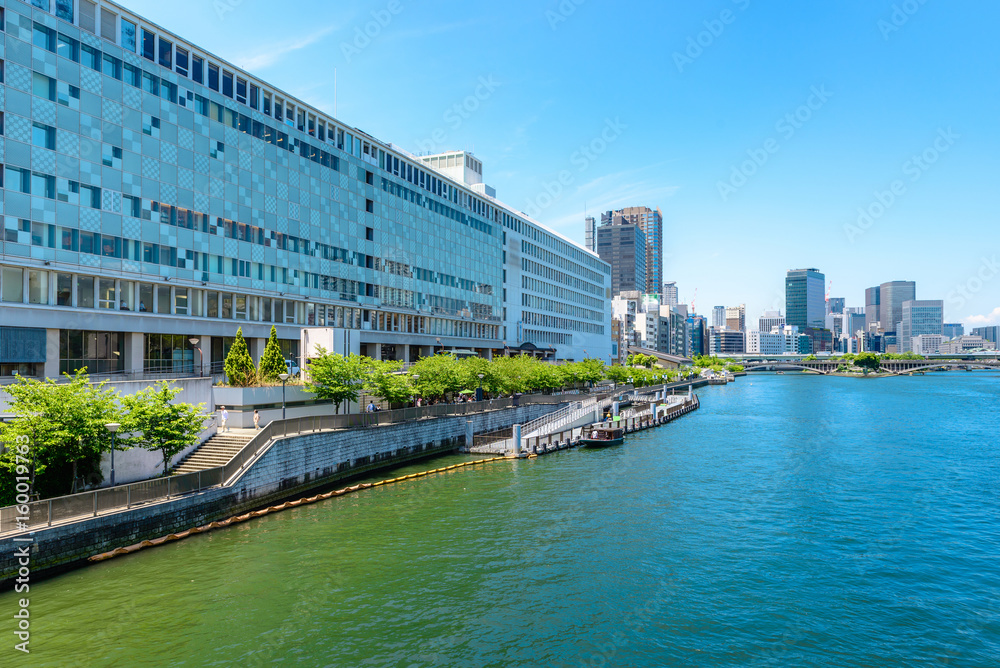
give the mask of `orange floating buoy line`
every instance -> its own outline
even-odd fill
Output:
[[[363,483],[313,496],[285,502],[279,505],[272,506],[194,528],[178,533],[172,533],[162,537],[119,548],[89,557],[89,562],[98,562],[139,551],[146,548],[162,545],[172,541],[181,540],[194,535],[226,527],[258,517],[296,507],[380,486],[428,476],[434,474],[443,473],[475,465],[499,461],[511,461],[504,456],[463,462],[458,464],[371,483]]]

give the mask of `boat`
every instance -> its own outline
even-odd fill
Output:
[[[775,372],[778,375],[782,375],[786,372],[779,370]]]
[[[605,426],[599,423],[585,428],[580,443],[583,447],[606,447],[624,444],[624,429],[619,427]]]

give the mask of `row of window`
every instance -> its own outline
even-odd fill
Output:
[[[605,293],[605,288],[580,279],[572,275],[567,274],[525,258],[522,258],[522,270],[562,284],[580,290],[599,296],[604,297]]]
[[[535,330],[525,329],[524,334],[525,340],[537,344],[542,343],[560,345],[572,345],[572,334],[546,331],[542,330]]]
[[[601,299],[579,293],[550,283],[526,276],[522,276],[522,288],[545,295],[555,297],[562,300],[566,300],[585,305],[593,309],[605,309],[607,305],[605,301]]]
[[[598,273],[590,270],[564,257],[550,251],[541,248],[525,240],[522,240],[522,253],[554,265],[578,275],[586,278],[590,281],[599,285],[603,286],[604,282],[604,275]]]
[[[493,226],[457,210],[429,197],[421,195],[395,182],[382,177],[381,186],[384,191],[428,209],[486,234],[490,236],[494,235]]]
[[[603,335],[605,331],[604,325],[597,325],[555,316],[536,313],[528,311],[524,311],[522,315],[524,324],[547,327],[564,331],[578,331],[586,333]]]
[[[542,309],[552,313],[556,313],[590,320],[598,322],[604,322],[603,312],[594,311],[562,302],[543,298],[524,293],[522,295],[522,306],[538,309]]]

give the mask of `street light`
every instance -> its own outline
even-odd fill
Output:
[[[201,350],[197,345],[199,343],[199,339],[200,338],[196,337],[189,338],[189,342],[193,347],[193,348],[199,352],[199,357],[203,365],[203,354]]]
[[[282,382],[282,420],[286,419],[285,418],[286,407],[285,396],[285,383],[289,376],[289,373],[282,373],[278,375]]]
[[[477,391],[477,401],[483,401],[483,394],[482,381],[484,377],[484,373],[478,373],[477,376],[479,380],[479,385]]]
[[[116,433],[122,425],[119,423],[107,423],[105,426],[112,435],[111,464],[110,481],[111,486],[115,486],[115,459]]]

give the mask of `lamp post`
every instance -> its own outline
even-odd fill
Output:
[[[203,365],[203,354],[201,350],[197,345],[199,342],[199,338],[195,337],[189,338],[189,342],[193,347],[193,348],[199,352],[199,359]]]
[[[107,423],[105,426],[112,435],[111,464],[110,481],[111,487],[115,486],[115,457],[116,433],[122,425],[119,423]]]
[[[479,385],[477,391],[477,401],[483,401],[483,390],[482,383],[484,376],[483,372],[476,375],[479,380]]]
[[[282,420],[284,420],[286,412],[285,391],[285,383],[289,376],[289,373],[282,373],[278,375],[282,382]]]

